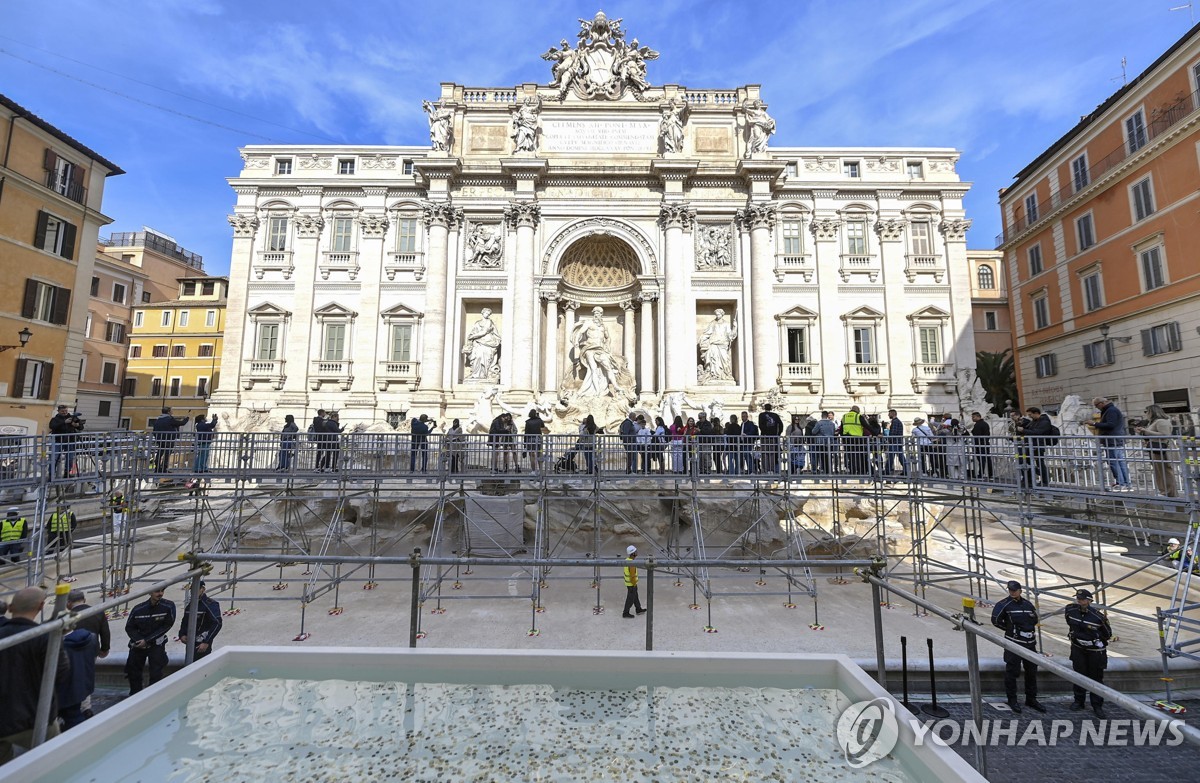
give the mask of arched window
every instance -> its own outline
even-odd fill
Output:
[[[978,287],[983,290],[991,290],[995,289],[995,277],[993,269],[990,265],[984,264],[979,266],[978,271]]]

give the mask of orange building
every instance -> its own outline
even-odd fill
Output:
[[[976,352],[1001,353],[1014,347],[1008,299],[1008,281],[1004,273],[1003,254],[998,251],[976,250],[967,249],[967,259],[971,275],[972,316]]]
[[[1022,404],[1056,408],[1066,394],[1110,397],[1130,415],[1139,416],[1147,405],[1157,402],[1173,414],[1195,412],[1200,401],[1200,93],[1200,28],[1198,24],[1143,72],[1111,96],[1016,175],[1014,183],[1000,192],[1004,233],[997,239],[1008,273]]]
[[[75,406],[81,369],[84,331],[99,227],[112,222],[100,212],[106,177],[124,173],[119,167],[8,98],[0,94],[0,280],[0,415],[0,434],[20,435],[44,432],[58,402]],[[26,343],[19,342],[22,331],[27,333]]]

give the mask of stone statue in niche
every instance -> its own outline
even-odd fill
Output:
[[[732,268],[731,240],[731,230],[729,226],[719,225],[705,225],[696,234],[696,269],[700,271],[721,270],[728,270]]]
[[[663,153],[679,153],[683,151],[684,134],[683,127],[684,122],[683,117],[685,107],[683,103],[673,100],[661,107],[662,114],[660,120],[659,131]]]
[[[726,320],[724,309],[717,309],[712,320],[699,340],[699,347],[702,364],[699,376],[700,383],[733,382],[732,343],[737,337],[737,327],[736,322]]]
[[[603,308],[595,307],[592,311],[592,318],[581,321],[575,326],[571,339],[576,355],[575,360],[583,369],[585,373],[577,396],[586,397],[614,396],[619,389],[617,361],[609,349],[610,338],[608,330],[602,320]]]
[[[453,129],[452,125],[454,113],[452,109],[440,103],[432,103],[428,101],[422,101],[422,108],[428,114],[429,127],[432,149],[436,151],[449,151],[453,141]]]
[[[775,121],[769,115],[766,110],[765,104],[757,100],[746,104],[745,111],[748,134],[746,157],[766,151],[769,136],[775,133],[776,127]]]
[[[499,333],[491,319],[492,312],[491,308],[482,308],[480,320],[476,322],[467,335],[462,351],[469,369],[467,380],[498,382],[500,373],[498,356],[501,344],[501,338]]]
[[[503,265],[503,241],[498,227],[475,224],[467,237],[467,256],[464,264],[467,268],[478,269],[500,269]]]
[[[522,105],[513,112],[511,137],[514,142],[514,152],[534,152],[536,148],[536,138],[541,102],[541,98],[533,97],[525,100]]]

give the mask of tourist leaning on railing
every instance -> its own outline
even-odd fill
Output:
[[[1144,426],[1136,428],[1137,434],[1150,436],[1146,442],[1146,446],[1153,469],[1155,485],[1159,493],[1172,498],[1178,497],[1175,464],[1177,455],[1170,445],[1170,437],[1174,432],[1174,425],[1161,406],[1152,404],[1144,411],[1149,418],[1148,423]]]

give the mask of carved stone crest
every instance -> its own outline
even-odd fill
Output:
[[[367,170],[394,170],[396,167],[396,157],[386,157],[376,154],[377,155],[364,156],[359,159],[359,164],[362,169]]]
[[[634,91],[639,98],[649,86],[646,76],[646,62],[659,58],[659,52],[641,45],[636,38],[627,44],[620,19],[610,20],[601,10],[592,20],[581,19],[577,46],[573,50],[564,38],[558,47],[552,47],[540,57],[553,63],[551,87],[558,90],[560,100],[573,90],[579,98],[615,100],[621,98],[628,89]]]
[[[313,170],[330,168],[332,164],[332,157],[320,157],[314,153],[309,155],[303,155],[298,157],[298,165],[300,169],[308,169]]]

